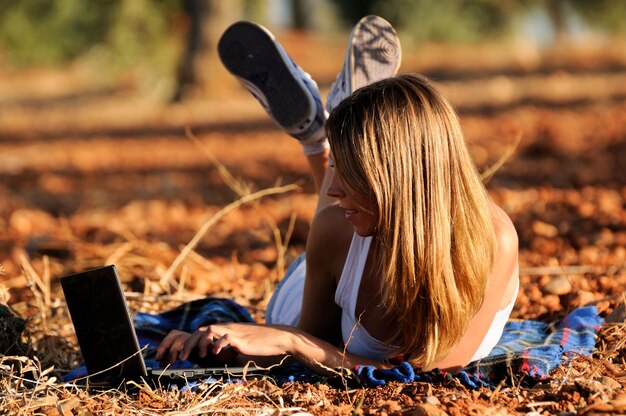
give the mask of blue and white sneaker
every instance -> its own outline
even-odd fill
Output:
[[[326,108],[329,113],[344,99],[357,89],[382,79],[394,76],[400,67],[401,59],[401,48],[399,39],[394,29],[389,22],[378,16],[371,15],[362,18],[354,27],[349,38],[343,66],[331,88],[327,98]]]
[[[233,24],[222,35],[218,43],[218,53],[223,64],[260,103],[271,117],[289,134],[301,142],[307,154],[307,146],[313,154],[315,147],[327,147],[323,126],[326,118],[317,83],[293,61],[271,33],[266,28],[251,22],[241,21]]]

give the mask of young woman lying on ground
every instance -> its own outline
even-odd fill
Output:
[[[499,338],[512,309],[519,286],[517,234],[508,216],[491,201],[467,149],[455,110],[427,79],[418,75],[395,75],[400,63],[400,45],[392,27],[380,17],[368,16],[357,24],[351,34],[344,65],[327,99],[328,120],[314,82],[292,62],[271,34],[262,27],[245,21],[232,25],[220,39],[219,52],[226,67],[248,88],[282,127],[302,143],[320,193],[318,208],[307,241],[306,254],[291,266],[268,306],[265,324],[220,324],[201,328],[193,334],[173,330],[158,347],[157,358],[171,363],[188,357],[195,350],[202,357],[231,350],[240,362],[265,357],[276,362],[287,354],[314,370],[360,365],[388,366],[388,360],[399,356],[422,369],[439,368],[455,371],[476,360],[487,356]]]

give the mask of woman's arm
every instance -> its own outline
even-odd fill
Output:
[[[222,355],[228,345],[233,351],[243,355],[238,360],[256,360],[260,357],[274,357],[273,361],[277,362],[288,354],[316,372],[326,373],[330,369],[341,367],[352,367],[358,364],[382,366],[384,364],[348,353],[341,348],[341,309],[334,301],[336,285],[342,270],[353,233],[352,226],[345,221],[343,211],[336,206],[329,206],[318,213],[313,221],[307,242],[307,268],[303,302],[300,319],[297,327],[235,323],[214,325],[200,329],[193,334],[175,331],[169,334],[159,346],[157,352],[157,359],[166,360],[173,364],[178,358],[187,359],[192,351],[197,348],[199,357],[203,358],[210,354]],[[267,364],[265,358],[262,363]]]
[[[297,326],[305,332],[328,342],[336,346],[342,345],[341,324],[341,309],[335,302],[335,294],[338,282],[346,259],[353,233],[352,227],[344,218],[344,212],[338,206],[328,206],[320,211],[315,217],[308,235],[306,251],[306,277],[300,317]]]
[[[171,332],[163,341],[157,351],[157,359],[167,358],[171,364],[178,359],[188,359],[193,350],[197,348],[200,359],[210,355],[221,356],[227,348],[243,356],[237,361],[255,361],[264,365],[268,364],[266,357],[270,357],[272,363],[278,363],[286,356],[292,357],[310,369],[322,374],[331,374],[333,369],[340,367],[351,368],[357,365],[373,365],[381,367],[383,363],[367,359],[344,351],[323,340],[309,334],[296,327],[241,323],[230,323],[213,325],[201,328],[193,334],[189,334],[178,331]]]

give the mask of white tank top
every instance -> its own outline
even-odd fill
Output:
[[[382,361],[397,354],[398,348],[384,343],[370,335],[369,333],[356,317],[356,305],[361,281],[367,258],[372,237],[361,237],[354,233],[349,250],[335,294],[335,302],[342,308],[341,319],[341,328],[343,341],[348,352],[371,359]]]
[[[341,321],[341,328],[343,340],[348,352],[374,360],[382,361],[398,355],[398,347],[386,344],[370,335],[366,329],[359,321],[356,316],[356,305],[361,281],[367,258],[372,237],[361,237],[355,233],[353,237],[340,279],[335,294],[335,302],[342,308]],[[486,357],[497,343],[513,308],[519,288],[519,280],[515,293],[506,307],[497,312],[487,333],[470,361],[474,361]]]

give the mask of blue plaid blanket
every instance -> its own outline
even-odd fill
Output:
[[[371,366],[356,366],[349,378],[353,383],[368,387],[383,385],[390,381],[409,382],[417,381],[428,382],[450,382],[456,380],[468,388],[494,387],[501,383],[524,377],[528,380],[538,381],[548,376],[551,371],[577,354],[590,355],[595,346],[596,335],[603,321],[594,306],[579,308],[571,312],[552,330],[548,323],[530,320],[507,323],[501,338],[488,357],[472,363],[456,374],[447,373],[439,370],[421,371],[404,362],[390,369],[382,369]],[[158,343],[173,329],[193,332],[200,327],[216,323],[239,322],[255,322],[244,307],[229,299],[219,298],[207,298],[183,304],[176,308],[160,314],[137,313],[134,322],[140,345],[145,346],[144,357],[148,366],[155,368],[160,367],[154,358]],[[320,377],[297,363],[279,369],[273,374],[279,382],[292,381],[320,381]],[[84,375],[85,371],[82,367],[64,378],[68,380]],[[194,367],[192,362],[179,362],[175,367],[182,368]]]
[[[462,370],[454,375],[437,370],[424,372],[414,369],[406,361],[391,369],[379,369],[369,366],[360,366],[355,369],[356,374],[363,384],[370,386],[384,385],[387,381],[424,381],[428,382],[439,381],[444,382],[456,379],[468,388],[494,387],[503,381],[512,381],[511,377],[518,379],[526,377],[529,382],[535,382],[545,378],[555,368],[578,354],[589,356],[595,348],[596,335],[600,328],[603,320],[594,306],[579,308],[571,312],[551,331],[549,324],[543,322],[528,320],[517,322],[508,322],[501,338],[489,355],[481,360],[471,363]]]
[[[143,354],[147,367],[160,368],[159,364],[154,358],[156,354],[156,349],[165,336],[173,329],[192,333],[201,327],[213,324],[237,322],[255,322],[247,309],[230,299],[224,298],[206,298],[182,304],[174,309],[159,314],[137,313],[134,319],[134,326],[138,337],[139,345],[145,348]],[[196,366],[188,361],[179,361],[169,368],[190,368]]]

